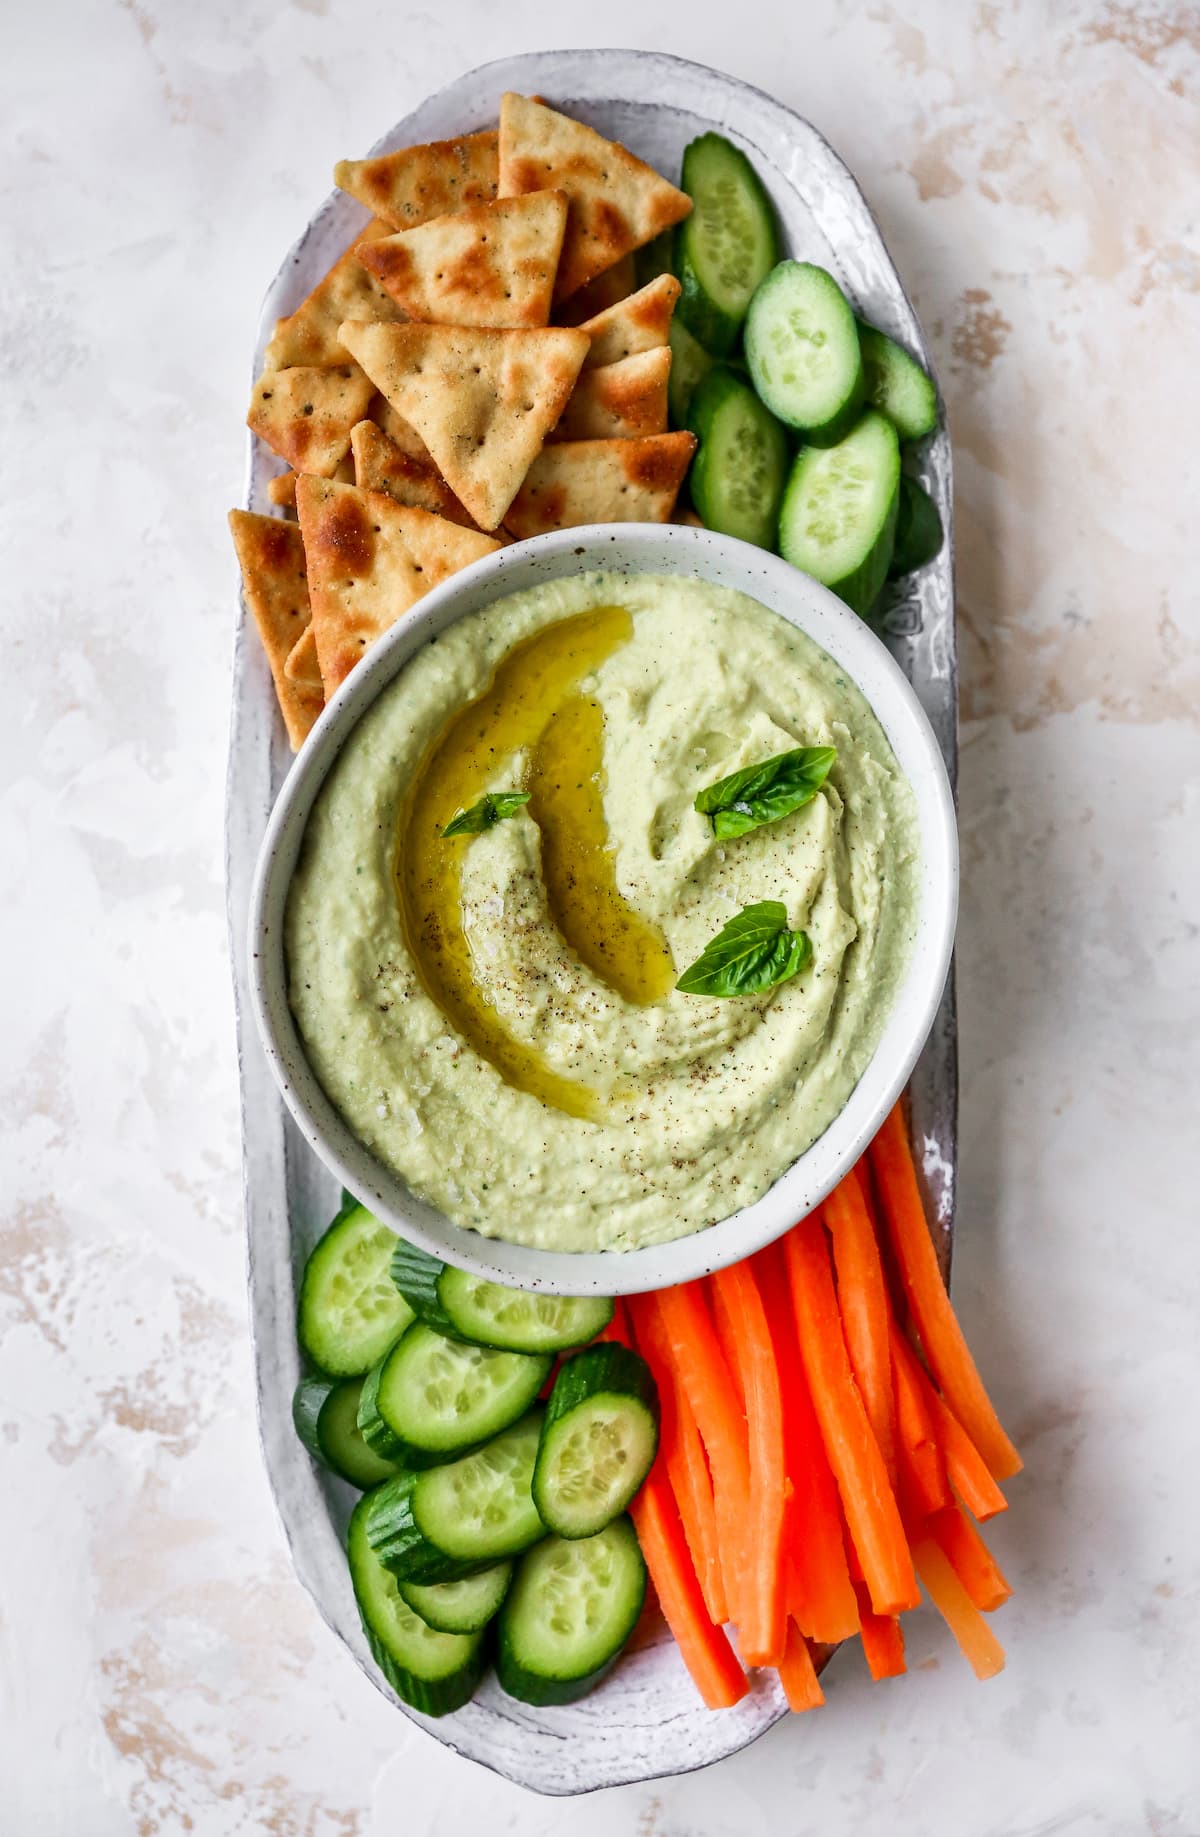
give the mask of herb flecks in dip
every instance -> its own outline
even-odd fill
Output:
[[[634,1247],[685,1235],[758,1198],[839,1113],[879,1041],[909,950],[915,921],[917,828],[912,798],[870,707],[836,664],[792,626],[745,596],[688,578],[587,574],[513,595],[460,622],[410,661],[349,738],[313,809],[288,904],[287,943],[291,1002],[312,1064],[327,1093],[369,1148],[457,1222],[512,1241],[567,1250]],[[790,928],[810,937],[813,960],[778,987],[732,1000],[676,992],[674,981],[744,907],[782,901]],[[693,801],[712,782],[800,746],[834,746],[837,760],[817,793],[790,814],[723,842]],[[521,789],[530,801],[479,832],[445,838],[445,826],[487,794]]]

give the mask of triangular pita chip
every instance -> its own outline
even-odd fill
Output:
[[[292,748],[298,750],[321,712],[324,699],[320,687],[290,682],[284,666],[298,639],[309,629],[311,618],[304,549],[300,531],[294,523],[239,510],[230,512],[229,523],[243,577],[245,602],[259,632]]]
[[[364,417],[375,387],[357,364],[347,363],[332,367],[295,367],[265,372],[254,385],[247,425],[297,471],[330,476],[348,452],[352,427]]]
[[[570,205],[567,230],[555,291],[556,298],[565,299],[622,257],[689,215],[692,200],[618,143],[530,98],[510,93],[503,97],[500,111],[499,196],[511,196],[552,186],[566,191]]]
[[[646,286],[579,325],[591,338],[591,348],[584,365],[585,370],[620,362],[626,358],[667,344],[672,316],[681,290],[679,281],[671,274],[662,274]]]
[[[284,672],[287,679],[299,689],[324,696],[324,686],[317,655],[314,630],[311,622],[289,653],[284,666]]]
[[[294,510],[296,485],[298,474],[290,470],[269,479],[267,487],[267,495],[272,504],[282,508]]]
[[[337,327],[346,319],[397,321],[404,315],[359,258],[360,250],[388,234],[391,226],[378,220],[368,225],[293,313],[278,320],[263,360],[266,371],[297,366],[327,366],[345,363],[349,355],[337,341]]]
[[[381,393],[377,393],[367,411],[367,418],[374,422],[400,449],[411,457],[432,465],[429,450],[411,423],[398,413]]]
[[[395,230],[402,230],[465,206],[485,201],[496,195],[498,166],[497,133],[493,130],[413,147],[363,161],[340,161],[334,169],[335,183],[360,201]]]
[[[308,568],[314,633],[325,693],[331,696],[366,651],[421,595],[453,573],[501,546],[493,539],[417,509],[399,505],[389,496],[306,475],[297,482],[297,505]]]
[[[542,191],[473,206],[429,221],[413,229],[360,246],[357,258],[374,274],[410,320],[443,324],[503,327],[539,327],[548,324],[555,277],[566,223],[567,207],[563,192]],[[377,315],[350,311],[344,317],[363,320]]]
[[[468,513],[430,462],[412,458],[369,419],[358,424],[351,433],[356,485],[367,490],[385,492],[399,503],[427,511],[469,528],[475,527]]]
[[[667,347],[647,350],[613,364],[583,372],[551,438],[570,440],[638,437],[667,431],[667,388],[672,356]]]
[[[546,436],[561,414],[590,345],[585,333],[563,327],[532,330],[345,324],[339,336],[396,410],[414,425],[428,447],[437,468],[481,529],[496,529]]]
[[[691,433],[675,432],[638,439],[610,439],[563,443],[546,447],[533,463],[507,515],[506,528],[520,540],[552,530],[597,522],[665,522],[670,518],[674,503],[697,443]]]
[[[581,325],[631,295],[636,289],[636,265],[633,253],[629,253],[574,294],[570,299],[559,303],[554,315],[556,323],[574,326]]]

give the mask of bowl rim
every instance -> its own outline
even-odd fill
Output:
[[[940,745],[912,686],[880,637],[829,590],[772,554],[715,531],[677,524],[595,524],[558,531],[504,547],[440,583],[380,638],[327,704],[278,791],[256,861],[250,902],[247,953],[249,990],[260,1042],[283,1100],[306,1141],[346,1188],[393,1230],[432,1254],[503,1286],[571,1294],[632,1294],[691,1280],[746,1257],[774,1240],[821,1201],[861,1154],[905,1085],[933,1024],[951,963],[958,903],[958,849],[954,799]],[[352,730],[419,649],[458,620],[530,582],[510,578],[538,574],[544,579],[597,569],[633,572],[692,572],[711,582],[724,569],[734,584],[805,632],[844,668],[874,711],[913,790],[921,842],[921,885],[916,936],[883,1033],[850,1096],[826,1129],[758,1199],[718,1222],[664,1243],[634,1249],[566,1252],[517,1244],[460,1226],[411,1192],[353,1133],[315,1078],[287,1000],[282,921],[287,894],[311,807]]]

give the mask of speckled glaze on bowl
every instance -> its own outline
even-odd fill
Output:
[[[452,1750],[536,1792],[566,1795],[683,1772],[712,1763],[750,1744],[787,1713],[775,1674],[753,1673],[749,1694],[730,1711],[706,1712],[664,1627],[646,1629],[598,1690],[577,1704],[539,1711],[513,1701],[488,1676],[465,1709],[436,1722],[396,1700],[370,1658],[358,1619],[343,1552],[345,1527],[355,1495],[344,1482],[316,1467],[294,1435],[289,1401],[302,1369],[295,1334],[296,1289],[306,1255],[338,1203],[338,1183],[293,1122],[266,1061],[252,1015],[246,942],[253,875],[273,805],[293,766],[277,714],[266,661],[242,607],[237,631],[228,781],[226,870],[241,1087],[250,1316],[257,1372],[259,1427],[270,1484],[297,1576],[364,1674],[407,1717]],[[587,50],[529,54],[470,71],[404,117],[369,151],[376,153],[489,125],[504,89],[543,94],[672,175],[688,140],[711,128],[731,137],[753,161],[777,207],[786,252],[821,263],[835,273],[859,310],[930,366],[925,340],[871,214],[850,173],[814,127],[758,90],[682,59],[635,51]],[[949,540],[935,563],[893,588],[883,623],[886,643],[925,708],[953,783],[957,732],[950,446],[943,427],[915,456],[922,481],[937,502]],[[942,1267],[948,1267],[954,1213],[957,1127],[957,1056],[952,976],[909,1086],[915,1135]],[[256,376],[275,319],[295,307],[364,224],[368,214],[345,194],[332,194],[313,216],[282,264],[265,300],[252,361]],[[248,440],[245,504],[268,513],[267,483],[282,466],[259,442]],[[822,1741],[821,1718],[804,1717],[796,1724],[795,1741]]]

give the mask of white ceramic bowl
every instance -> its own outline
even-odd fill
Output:
[[[829,591],[779,559],[740,541],[686,526],[625,524],[569,529],[509,547],[475,564],[431,592],[372,649],[328,705],[286,780],[275,805],[258,860],[250,912],[250,985],[257,1023],[273,1074],[300,1129],[327,1166],[380,1218],[411,1241],[460,1267],[508,1285],[570,1294],[642,1292],[690,1280],[747,1256],[780,1235],[821,1200],[861,1154],[905,1083],[931,1028],[949,968],[957,907],[957,841],[953,800],[940,748],[915,693],[881,641]],[[666,1244],[625,1252],[565,1253],[513,1245],[460,1227],[415,1195],[358,1140],[325,1095],[311,1071],[288,1004],[283,942],[285,903],[306,823],[315,798],[352,728],[418,649],[452,624],[498,598],[543,581],[597,568],[629,572],[685,573],[744,592],[795,624],[844,667],[875,711],[914,794],[920,834],[919,903],[913,952],[877,1049],[848,1102],[827,1130],[760,1199],[713,1226]]]

